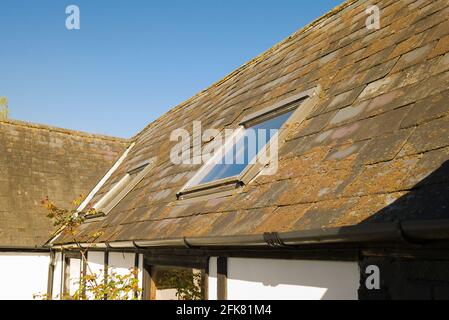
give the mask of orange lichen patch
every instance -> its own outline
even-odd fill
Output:
[[[310,230],[328,228],[329,225],[334,225],[335,221],[340,219],[356,204],[356,200],[348,198],[341,198],[330,200],[317,202],[310,207],[302,217],[298,219],[294,226],[294,230]]]
[[[366,167],[354,181],[345,188],[344,195],[350,196],[355,195],[359,196],[380,193],[399,191],[403,188],[403,181],[408,173],[412,171],[421,156],[415,156],[372,165]]]
[[[275,197],[271,197],[274,204],[282,206],[304,203],[311,203],[316,201],[335,197],[335,193],[338,189],[351,175],[351,171],[345,170],[336,170],[325,173],[301,177],[296,179],[288,180],[288,187],[284,189],[281,193]]]
[[[402,155],[407,155],[425,152],[447,146],[449,142],[449,116],[445,116],[445,117],[437,119],[419,126],[408,140],[400,154]]]
[[[439,40],[434,50],[430,53],[428,58],[433,58],[437,56],[442,55],[448,52],[449,52],[449,35],[447,35]]]
[[[403,54],[415,48],[421,44],[423,39],[423,34],[417,34],[419,35],[414,35],[406,40],[398,44],[396,48],[394,53],[389,57],[395,57]],[[409,14],[393,20],[390,28],[391,28],[392,32],[397,33],[406,31],[411,22],[420,16],[419,11],[414,11]]]
[[[221,215],[221,213],[214,213],[210,214],[195,216],[184,219],[187,222],[181,226],[180,226],[182,230],[179,231],[186,237],[199,237],[203,236],[208,235],[214,226],[214,224]]]
[[[264,206],[261,204],[256,204],[265,198],[264,197],[270,192],[270,190],[272,187],[272,183],[270,184],[265,184],[260,186],[256,185],[249,185],[244,189],[242,194],[236,196],[224,207],[224,211],[231,211],[241,209],[247,209]]]
[[[320,163],[324,158],[327,154],[328,150],[327,148],[317,148],[312,152],[311,152],[306,155],[292,158],[284,159],[279,160],[279,166],[277,172],[273,175],[260,176],[256,179],[255,183],[260,184],[270,183],[274,181],[290,179],[308,175],[312,172],[317,172],[321,167]]]
[[[319,164],[316,164],[317,169],[318,167],[318,172],[322,174],[326,174],[326,173],[338,170],[351,171],[354,169],[357,162],[358,155],[353,154],[355,155],[350,155],[350,156],[343,160],[333,160],[327,159]]]
[[[298,219],[300,219],[311,206],[309,203],[304,205],[297,205],[285,207],[281,207],[276,210],[273,214],[267,216],[267,219],[261,222],[257,228],[252,231],[257,234],[268,232],[286,232],[294,230],[294,225]]]
[[[449,176],[447,166],[449,159],[449,148],[444,148],[436,150],[424,154],[420,160],[413,169],[406,176],[404,183],[405,187],[409,189],[416,188],[420,187],[426,184],[436,184],[440,183],[449,182]]]
[[[361,197],[356,199],[355,205],[344,215],[338,218],[333,221],[332,227],[340,227],[347,226],[356,225],[371,219],[373,220],[376,219],[376,215],[399,199],[407,194],[407,192],[396,192],[398,193],[380,194],[371,196],[367,196]]]
[[[410,51],[420,46],[422,43],[424,39],[424,34],[420,33],[422,34],[414,35],[412,37],[405,40],[396,46],[394,50],[390,55],[389,58],[394,58]]]
[[[253,210],[242,210],[233,212],[229,212],[221,214],[216,220],[212,229],[210,233],[212,235],[244,235],[253,234],[256,229],[267,217],[272,215],[273,211],[277,208],[273,207],[269,207],[261,209]]]
[[[187,226],[186,221],[188,221],[188,218],[179,218],[175,219],[166,219],[159,221],[151,222],[151,230],[148,230],[152,233],[150,235],[151,239],[168,239],[178,237],[180,236],[183,237],[183,231]]]

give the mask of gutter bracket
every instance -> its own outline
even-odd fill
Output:
[[[403,242],[409,245],[422,247],[426,246],[424,242],[420,242],[415,240],[411,237],[407,236],[402,224],[402,221],[398,221],[397,223],[397,227],[399,235]]]
[[[280,237],[278,233],[264,233],[263,237],[268,246],[272,248],[290,248],[290,246],[285,244]]]
[[[193,249],[193,246],[188,242],[186,237],[183,237],[183,242],[186,248],[191,249]]]
[[[137,245],[135,241],[132,241],[133,245],[136,250],[135,251],[137,254],[140,253],[140,252],[143,248]]]

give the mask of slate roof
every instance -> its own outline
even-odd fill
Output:
[[[43,245],[48,239],[54,229],[42,208],[41,201],[47,196],[58,205],[65,208],[70,208],[72,201],[78,198],[80,194],[87,194],[96,184],[122,153],[128,143],[127,140],[73,131],[11,120],[12,121],[0,121],[0,247],[33,247]]]
[[[156,167],[103,221],[87,223],[81,229],[82,236],[98,230],[105,232],[99,241],[152,240],[181,238],[260,234],[266,232],[287,232],[403,220],[449,218],[449,169],[449,0],[394,0],[366,1],[360,0],[347,2],[243,66],[224,79],[178,106],[151,124],[135,137],[136,145],[124,163],[99,193],[97,200],[134,165],[157,156]],[[177,202],[176,194],[201,166],[173,165],[170,161],[170,134],[174,129],[183,128],[192,132],[192,121],[202,121],[203,128],[236,128],[243,117],[320,84],[324,92],[317,107],[304,123],[291,127],[289,136],[280,150],[280,168],[275,176],[259,177],[233,196],[188,203]],[[368,30],[365,26],[367,5],[376,4],[381,8],[381,30]],[[55,242],[65,242],[63,236]]]

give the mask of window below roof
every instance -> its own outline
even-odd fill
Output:
[[[185,199],[202,196],[209,196],[215,194],[227,194],[231,193],[243,185],[247,184],[276,158],[279,145],[285,137],[287,126],[290,122],[302,123],[315,105],[317,101],[311,101],[307,98],[318,96],[318,88],[307,91],[244,118],[230,140],[226,140],[220,152],[206,163],[178,194],[178,199]],[[311,102],[306,105],[306,101]]]
[[[168,255],[154,254],[148,253],[144,255],[143,268],[143,280],[142,282],[143,292],[142,296],[143,300],[203,300],[208,299],[208,275],[209,261],[208,257],[182,256],[172,254]]]
[[[206,282],[206,275],[204,270],[192,269],[193,268],[170,267],[165,267],[157,266],[152,268],[152,279],[154,282],[153,295],[149,298],[153,300],[205,300],[206,298],[205,290]]]

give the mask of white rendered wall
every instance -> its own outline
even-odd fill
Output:
[[[138,269],[139,275],[138,273],[139,284],[139,288],[143,289],[143,266],[144,256],[145,255],[141,254],[139,256],[139,265]]]
[[[79,289],[80,287],[80,283],[81,267],[82,269],[81,263],[81,259],[70,259],[70,266],[69,270],[70,274],[69,286],[70,290],[70,295],[74,295]]]
[[[227,284],[229,300],[329,300],[358,300],[359,278],[360,280],[358,264],[353,262],[311,261],[287,260],[253,259],[228,258],[228,280]]]
[[[208,300],[217,300],[217,258],[212,256],[209,260],[209,268],[208,289]]]
[[[128,275],[133,267],[134,269],[135,259],[135,253],[124,253],[110,252],[109,255],[109,264],[108,273],[114,272],[119,275]],[[141,289],[142,288],[143,272],[142,274],[143,267],[142,269],[143,263],[143,255],[139,255],[139,269],[138,278]]]
[[[0,300],[32,300],[34,294],[47,294],[47,285],[48,271],[50,259],[50,255],[46,253],[0,253]]]
[[[87,266],[86,271],[88,275],[96,275],[97,283],[101,283],[104,279],[104,253],[102,252],[96,252],[90,251],[87,258],[88,262]],[[89,299],[93,299],[93,295],[87,293],[87,298]]]
[[[129,253],[124,253],[112,252],[110,253],[109,254],[109,272],[113,272],[120,275],[126,275],[130,273],[130,269],[134,267],[135,259],[135,254]]]
[[[104,253],[102,252],[94,252],[92,251],[88,253],[88,263],[86,272],[90,275],[95,274],[97,277],[98,281],[103,281],[104,275]]]

